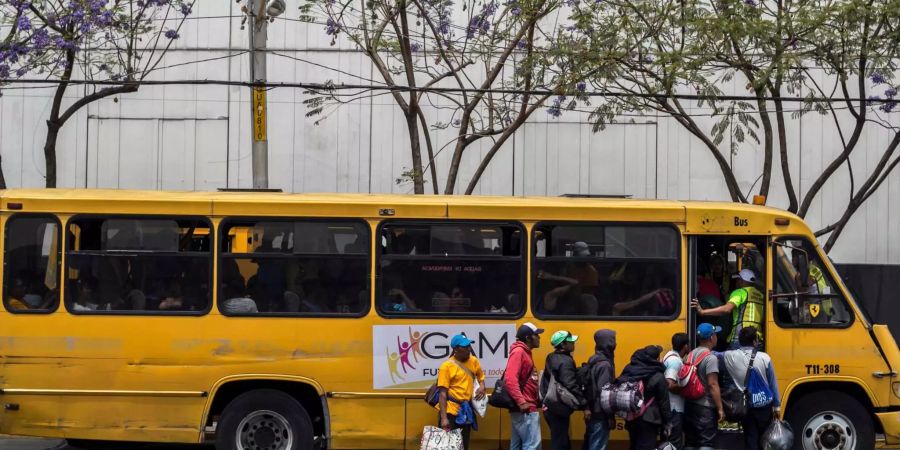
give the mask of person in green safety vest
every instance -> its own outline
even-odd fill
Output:
[[[728,337],[729,348],[740,348],[737,338],[742,328],[749,326],[755,327],[758,331],[760,342],[763,342],[762,329],[764,314],[765,296],[756,286],[756,277],[753,271],[749,269],[743,269],[735,276],[737,287],[730,295],[728,300],[724,305],[713,308],[704,309],[696,298],[691,303],[692,308],[696,310],[700,316],[719,316],[731,314],[733,327]]]
[[[805,311],[816,311],[815,315],[810,312],[811,317],[806,318],[802,320],[803,322],[816,323],[827,323],[835,313],[832,299],[828,295],[833,294],[832,290],[822,270],[813,260],[808,263],[808,275],[804,281],[799,265],[799,258],[796,258],[792,261],[797,272],[795,278],[798,291],[811,295],[810,298],[805,299],[806,305],[803,309]],[[821,307],[813,310],[809,305],[817,305]]]

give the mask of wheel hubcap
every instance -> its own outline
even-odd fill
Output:
[[[245,417],[238,426],[236,440],[238,450],[288,450],[292,448],[294,436],[289,423],[283,416],[273,411],[263,410],[253,412]]]
[[[807,423],[803,430],[802,440],[803,450],[853,450],[856,446],[855,430],[852,423],[843,415],[835,412],[823,412],[812,417]]]

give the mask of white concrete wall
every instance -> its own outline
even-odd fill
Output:
[[[63,129],[58,150],[60,187],[208,190],[251,186],[249,89],[218,86],[145,86],[137,93],[98,102],[80,111]],[[585,113],[567,112],[558,120],[541,111],[498,154],[478,187],[477,194],[512,195],[557,195],[565,193],[626,194],[644,198],[728,200],[727,191],[718,168],[703,145],[669,118],[652,116],[627,118],[600,133],[593,133]],[[269,92],[270,186],[296,192],[409,192],[412,187],[394,182],[411,164],[404,121],[393,101],[385,95],[344,106],[317,125],[306,116],[305,95],[300,89],[277,89]],[[227,57],[247,48],[246,31],[240,30],[240,16],[234,1],[202,1],[163,65],[175,66],[159,72],[155,79],[248,80],[247,55]],[[278,19],[270,28],[269,46],[283,56],[269,55],[270,81],[368,83],[362,79],[378,79],[367,59],[344,40],[332,47],[322,25]],[[43,143],[51,89],[4,89],[0,102],[0,152],[4,174],[10,187],[39,187],[44,185]],[[835,261],[850,263],[900,263],[900,173],[898,169],[857,214],[832,254]],[[789,123],[791,155],[795,187],[804,194],[820,171],[841,151],[836,130],[829,118],[811,114]],[[849,196],[849,174],[845,165],[820,192],[807,219],[813,227],[825,226],[840,215]],[[852,159],[857,188],[882,153],[890,134],[871,127]],[[745,193],[761,174],[762,154],[755,146],[746,144],[730,159]],[[464,189],[487,146],[475,146],[465,158],[457,189]],[[782,206],[787,202],[776,158],[769,205]],[[441,152],[437,163],[441,173],[445,173],[452,149]],[[435,135],[439,147],[450,140],[453,129]],[[285,18],[296,18],[298,0],[292,0]],[[448,123],[449,115],[431,110],[428,115]],[[744,94],[737,81],[729,89],[735,94]],[[77,87],[70,90],[73,97],[91,88]],[[181,64],[218,57],[224,58],[195,64]],[[349,74],[326,70],[321,66],[337,68]],[[710,127],[712,119],[698,119]]]

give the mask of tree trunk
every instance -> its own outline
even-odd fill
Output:
[[[763,139],[764,149],[764,159],[763,176],[759,192],[759,196],[768,197],[771,184],[771,176],[773,160],[773,129],[771,119],[768,114],[767,104],[764,98],[765,91],[761,89],[756,91],[758,108],[763,127],[764,135]]]
[[[780,89],[773,93],[776,112],[776,118],[778,131],[780,159],[782,172],[785,188],[789,202],[788,211],[794,213],[798,212],[798,202],[796,193],[793,186],[788,157],[788,149],[786,135],[786,125],[784,116],[783,103],[780,99]]]
[[[0,189],[7,189],[7,185],[6,184],[5,179],[2,168],[2,156],[0,156]]]
[[[424,194],[424,182],[422,166],[421,147],[417,116],[414,111],[410,111],[405,115],[410,139],[410,143],[412,160],[412,175],[414,186],[414,194]]]
[[[46,188],[57,188],[57,170],[56,147],[61,124],[53,120],[47,120],[48,131],[44,147],[45,164],[46,172]]]

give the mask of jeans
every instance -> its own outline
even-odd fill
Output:
[[[686,441],[686,448],[690,449],[697,448],[701,450],[713,450],[718,430],[718,411],[713,407],[709,407],[690,402],[686,402],[684,418],[684,426]]]
[[[763,449],[760,441],[763,434],[772,421],[773,417],[772,406],[761,408],[751,408],[748,412],[747,416],[742,420],[742,425],[745,441],[745,450]]]
[[[610,433],[610,429],[609,425],[610,419],[606,417],[600,417],[598,418],[593,418],[587,422],[586,427],[584,441],[583,450],[606,450],[608,444]]]
[[[681,450],[684,448],[684,426],[683,428],[684,413],[672,410],[672,428],[668,440],[676,449]]]
[[[657,437],[659,436],[660,426],[650,423],[639,418],[626,424],[626,429],[628,430],[630,443],[629,450],[655,450],[657,446]]]
[[[544,418],[548,425],[551,435],[551,450],[571,450],[571,444],[569,434],[570,419],[571,414],[563,416],[557,415],[548,411],[544,413]]]
[[[510,412],[510,416],[512,427],[512,435],[510,445],[510,450],[539,450],[541,446],[541,431],[539,413],[535,412],[530,413]]]

